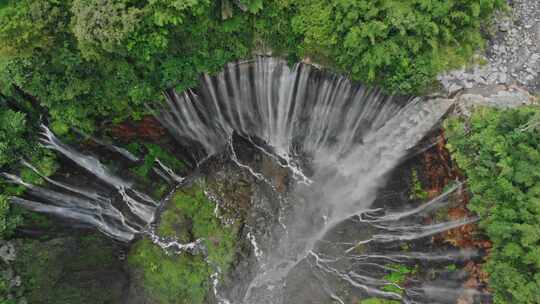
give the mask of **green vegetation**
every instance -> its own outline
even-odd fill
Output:
[[[171,237],[176,236],[183,242],[189,242],[202,238],[208,252],[208,259],[211,265],[205,262],[203,256],[193,256],[186,253],[178,255],[167,255],[164,251],[147,240],[140,241],[133,248],[128,260],[142,279],[144,289],[149,293],[150,297],[161,303],[203,303],[210,286],[209,276],[215,272],[213,267],[218,266],[224,273],[228,270],[234,258],[237,227],[233,226],[222,226],[218,219],[213,215],[215,204],[209,201],[204,194],[202,185],[196,185],[188,189],[179,191],[170,202],[166,210],[162,215],[159,227],[158,234]]]
[[[411,268],[406,265],[398,264],[392,264],[386,266],[393,268],[393,271],[383,277],[385,280],[395,285],[388,285],[385,286],[381,289],[383,290],[396,293],[401,294],[403,293],[402,289],[398,288],[396,285],[399,285],[403,284],[407,278],[411,275],[415,274],[418,270],[415,268]]]
[[[141,153],[145,153],[142,164],[134,168],[133,171],[135,174],[142,178],[147,178],[150,172],[154,166],[157,158],[163,163],[174,171],[177,172],[184,168],[184,164],[179,160],[161,147],[159,145],[150,143],[146,143],[142,145],[138,143],[131,143],[128,147],[129,150],[139,156]]]
[[[17,162],[17,158],[28,157],[33,164],[36,164],[37,169],[45,175],[50,175],[55,172],[57,168],[57,164],[53,155],[47,151],[36,149],[36,151],[31,151],[27,153],[19,154],[10,154],[11,162],[3,168],[10,169],[18,174],[21,178],[27,182],[35,184],[39,184],[43,182],[42,178],[30,169],[22,166]],[[30,214],[24,212],[18,208],[9,204],[8,200],[9,196],[18,195],[22,194],[24,190],[23,186],[13,185],[8,183],[0,179],[0,238],[9,238],[17,227],[23,223],[23,214],[28,216]]]
[[[393,269],[392,271],[383,277],[386,281],[395,285],[388,285],[381,288],[382,290],[399,294],[403,294],[402,290],[396,286],[394,286],[404,284],[408,277],[417,273],[418,269],[417,267],[413,268],[406,266],[408,265],[394,264],[385,265]],[[397,304],[401,303],[400,301],[387,299],[377,298],[368,298],[359,301],[358,304]]]
[[[42,149],[35,144],[35,139],[37,135],[37,121],[33,123],[29,122],[26,114],[18,110],[14,110],[9,105],[13,105],[14,108],[23,109],[26,107],[26,103],[10,98],[5,98],[0,93],[0,172],[6,171],[19,174],[25,181],[40,184],[41,178],[31,170],[21,165],[19,161],[26,159],[36,166],[40,171],[46,175],[52,174],[57,168],[54,156],[53,154]],[[17,195],[24,191],[23,187],[11,185],[6,182],[2,178],[0,181],[0,238],[5,238],[10,236],[14,230],[22,221],[20,214],[14,211],[15,208],[11,207],[8,202],[8,197],[12,195]]]
[[[17,259],[14,265],[15,272],[21,276],[22,284],[19,294],[25,297],[29,303],[47,303],[70,304],[74,303],[91,304],[121,303],[123,285],[127,280],[114,254],[115,247],[110,241],[101,236],[92,235],[73,238],[59,238],[45,242],[34,240],[17,241]]]
[[[404,243],[400,245],[400,250],[403,251],[408,251],[412,248],[411,247],[409,243]]]
[[[457,270],[457,266],[455,264],[451,264],[445,267],[446,272],[447,271],[452,272]]]
[[[23,113],[14,111],[10,109],[6,109],[5,111],[0,112],[0,166],[3,166],[13,161],[13,156],[28,148],[24,138],[24,134],[26,125],[26,119]]]
[[[435,75],[442,70],[465,64],[475,49],[482,47],[483,41],[479,29],[482,22],[494,9],[502,7],[504,2],[499,0],[477,1],[447,0],[409,0],[403,1],[381,0],[372,1],[364,0],[303,0],[295,2],[299,9],[292,21],[293,31],[298,34],[301,42],[298,47],[300,56],[312,56],[319,61],[327,60],[340,69],[351,74],[352,78],[370,83],[377,83],[390,90],[404,92],[414,92],[426,88],[432,81]]]
[[[410,190],[410,193],[409,198],[412,200],[423,200],[427,198],[428,198],[428,194],[423,188],[421,182],[418,177],[418,173],[416,169],[413,169],[411,175],[411,182],[412,186]]]
[[[446,133],[448,137],[448,146],[456,162],[468,177],[468,187],[474,194],[468,206],[481,217],[480,225],[486,232],[493,244],[485,269],[489,274],[490,287],[494,290],[494,303],[540,303],[540,275],[540,133],[533,128],[525,128],[540,112],[538,107],[521,107],[516,109],[500,110],[489,108],[478,108],[467,121],[455,117],[446,122]]]
[[[142,282],[141,286],[156,303],[167,304],[171,303],[180,304],[199,304],[203,302],[210,287],[209,277],[213,271],[204,260],[202,256],[192,256],[188,254],[172,255],[168,255],[160,248],[145,239],[140,241],[133,247],[129,257],[129,263],[135,270]]]
[[[0,36],[4,42],[0,50],[0,86],[2,93],[9,96],[20,90],[38,99],[41,105],[47,109],[51,119],[53,130],[60,134],[66,133],[69,126],[75,126],[87,132],[95,129],[95,120],[106,118],[116,123],[129,117],[136,119],[146,112],[142,103],[163,99],[161,90],[172,87],[182,89],[195,84],[200,73],[218,71],[227,61],[248,56],[250,35],[249,14],[239,14],[223,22],[217,13],[219,2],[205,0],[181,1],[134,1],[126,0],[113,2],[100,0],[84,1],[79,0],[57,1],[40,0],[36,1],[24,0],[20,1],[8,1],[0,11]]]
[[[21,217],[13,214],[10,209],[10,206],[6,195],[0,195],[0,235],[5,237],[11,235],[16,227],[21,223]]]
[[[162,217],[158,233],[167,236],[174,236],[183,231],[188,230],[192,237],[189,241],[193,241],[197,239],[203,239],[205,245],[208,250],[208,257],[211,262],[220,267],[222,271],[226,272],[233,259],[236,233],[238,227],[234,226],[229,226],[225,227],[221,224],[219,219],[214,215],[215,204],[207,199],[202,185],[196,185],[189,189],[185,189],[176,193],[169,207]],[[188,222],[191,225],[182,226],[178,224]]]

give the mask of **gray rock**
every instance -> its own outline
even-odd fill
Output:
[[[9,283],[10,283],[10,288],[18,287],[21,286],[22,282],[21,277],[18,275],[14,277],[13,278]]]
[[[448,88],[449,93],[452,94],[453,94],[463,89],[464,88],[460,85],[456,84],[451,84]]]
[[[477,86],[471,89],[465,90],[455,97],[454,100],[460,109],[460,112],[468,116],[473,108],[479,106],[487,106],[501,108],[509,108],[533,104],[535,99],[534,96],[530,95],[528,91],[523,88],[514,85],[510,86],[502,85],[489,85],[487,86]]]
[[[5,242],[1,244],[0,245],[0,259],[6,263],[13,262],[16,258],[16,251],[14,245],[10,242]]]
[[[490,40],[484,56],[488,63],[484,66],[476,66],[472,68],[453,71],[441,74],[438,78],[444,90],[448,93],[456,92],[458,87],[471,89],[477,86],[503,84],[508,85],[519,84],[533,93],[540,93],[540,0],[515,0],[508,2],[512,8],[510,17],[501,12],[495,16],[496,27],[498,31]]]
[[[502,21],[499,25],[499,30],[503,32],[508,32],[506,31],[510,30],[510,21],[506,20]]]

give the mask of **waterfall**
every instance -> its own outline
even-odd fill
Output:
[[[199,87],[180,93],[172,91],[167,92],[167,106],[155,109],[159,120],[181,144],[188,142],[200,148],[195,156],[201,160],[215,153],[229,149],[235,162],[258,179],[265,181],[266,177],[239,162],[231,142],[234,132],[248,139],[255,138],[262,141],[297,174],[298,182],[294,187],[292,196],[300,196],[305,203],[294,206],[286,221],[287,232],[277,246],[271,246],[261,269],[251,285],[244,301],[262,303],[260,297],[252,297],[250,291],[261,287],[274,288],[300,260],[314,254],[312,250],[316,242],[337,224],[368,209],[385,177],[436,124],[452,105],[446,100],[431,100],[386,96],[381,91],[354,84],[344,76],[329,75],[309,65],[298,64],[291,68],[281,59],[258,57],[253,62],[231,63],[215,77],[203,75]],[[429,235],[468,223],[472,220],[462,222],[448,223],[423,228],[405,227],[397,234],[373,236],[375,241],[386,241],[412,239]],[[307,160],[311,174],[307,180],[298,164]],[[313,217],[324,219],[324,225],[313,225]],[[259,259],[262,250],[254,244]],[[278,303],[272,296],[269,302]],[[252,242],[255,236],[250,234]]]
[[[199,88],[179,93],[172,91],[168,92],[167,107],[158,110],[157,116],[181,144],[187,142],[197,144],[204,152],[198,158],[203,159],[227,147],[234,132],[249,138],[258,138],[274,149],[275,154],[287,161],[293,169],[300,158],[310,158],[314,173],[312,179],[317,180],[317,186],[311,187],[306,191],[315,190],[325,204],[333,204],[334,210],[330,219],[338,221],[370,205],[370,197],[384,175],[396,166],[410,148],[414,147],[433,127],[447,111],[450,105],[449,101],[439,100],[428,102],[418,98],[406,100],[384,95],[378,90],[354,84],[344,76],[329,75],[308,65],[298,64],[291,68],[282,60],[272,58],[258,57],[254,62],[229,64],[223,72],[214,77],[203,76]]]
[[[421,238],[472,222],[474,219],[422,226],[399,222],[406,218],[442,205],[447,193],[419,207],[407,211],[378,215],[379,211],[369,209],[386,177],[437,124],[452,104],[447,100],[428,100],[385,95],[381,91],[353,83],[344,76],[333,75],[304,64],[289,67],[282,59],[258,57],[252,61],[232,63],[216,76],[203,75],[198,87],[182,92],[166,91],[166,104],[151,107],[156,117],[181,145],[187,146],[198,163],[215,154],[228,151],[232,161],[262,182],[270,184],[267,177],[241,162],[235,151],[232,135],[237,134],[252,142],[256,148],[275,159],[281,166],[289,168],[296,182],[291,185],[288,195],[294,204],[280,208],[288,213],[279,215],[279,227],[273,230],[286,230],[279,237],[279,243],[261,244],[256,231],[249,231],[248,237],[260,266],[241,300],[245,303],[283,303],[282,293],[288,273],[300,263],[307,263],[322,277],[332,274],[371,295],[403,300],[404,296],[379,289],[387,283],[355,272],[342,272],[316,250],[317,244],[339,224],[354,217],[378,232],[365,239],[350,243],[342,249],[342,256],[336,260],[354,261],[362,256],[349,254],[358,245],[370,243],[386,243]],[[44,125],[42,135],[43,145],[58,152],[112,188],[122,201],[117,202],[110,196],[45,178],[47,183],[63,189],[63,193],[26,183],[16,176],[4,174],[10,181],[27,187],[30,195],[41,200],[34,201],[23,198],[12,198],[12,202],[36,211],[51,213],[84,222],[119,240],[130,241],[138,234],[149,233],[153,242],[164,248],[172,247],[195,252],[199,243],[181,244],[173,240],[163,241],[153,234],[151,226],[160,203],[152,200],[149,196],[134,189],[133,183],[114,174],[96,158],[82,153],[63,143]],[[180,184],[184,180],[158,160],[156,172],[167,180]],[[125,150],[93,139],[98,143],[132,161],[139,159]],[[419,259],[443,259],[451,256],[442,254],[418,255]],[[415,258],[410,256],[396,255],[386,257],[401,261]],[[329,296],[339,302],[343,302],[337,295],[329,291]],[[377,259],[380,255],[364,255],[365,260]]]
[[[27,167],[39,175],[49,184],[58,189],[51,189],[26,183],[19,177],[6,173],[2,174],[9,182],[21,185],[27,188],[27,194],[40,200],[38,201],[15,197],[10,198],[11,202],[22,206],[31,210],[55,215],[78,221],[93,226],[105,234],[115,239],[126,242],[133,240],[135,236],[143,232],[154,219],[157,203],[148,196],[139,192],[132,188],[132,183],[121,178],[113,173],[96,158],[90,155],[86,155],[60,141],[46,126],[42,125],[41,141],[44,146],[58,152],[94,176],[99,180],[114,189],[121,197],[129,211],[123,210],[115,201],[115,195],[99,193],[95,190],[82,188],[48,178],[32,165],[25,161],[22,163]],[[128,155],[126,150],[120,150],[124,156]],[[129,155],[132,160],[135,156]]]

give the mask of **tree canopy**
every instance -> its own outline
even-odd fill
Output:
[[[0,91],[9,96],[15,87],[36,99],[47,110],[54,130],[63,134],[73,125],[92,132],[97,121],[114,123],[129,118],[137,119],[146,111],[142,104],[162,100],[162,90],[170,88],[183,89],[195,85],[201,73],[216,73],[226,62],[250,57],[254,53],[268,50],[296,61],[305,56],[334,69],[350,74],[353,79],[382,86],[388,90],[410,93],[426,88],[440,70],[463,63],[473,51],[482,44],[479,28],[483,20],[503,4],[503,0],[409,0],[405,1],[387,0],[368,1],[364,0],[282,0],[268,1],[258,0],[220,1],[198,0],[64,0],[7,0],[0,9]]]
[[[355,79],[370,83],[377,83],[393,91],[414,92],[425,87],[431,83],[438,72],[445,69],[462,65],[475,49],[480,48],[483,42],[480,33],[480,24],[493,10],[502,6],[502,1],[452,1],[414,0],[401,1],[383,0],[344,0],[326,1],[300,0],[297,5],[301,8],[292,20],[293,30],[303,38],[299,48],[300,54],[326,58],[348,73]]]
[[[540,295],[538,291],[540,287],[540,133],[536,130],[526,127],[531,120],[537,118],[540,111],[537,107],[525,107],[503,111],[490,108],[481,108],[475,111],[469,122],[458,119],[453,119],[447,122],[448,145],[459,167],[464,170],[468,178],[468,185],[473,194],[469,207],[481,217],[481,226],[486,232],[493,244],[486,267],[489,274],[490,287],[494,289],[495,303],[540,303]]]

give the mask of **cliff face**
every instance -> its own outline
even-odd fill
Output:
[[[53,303],[65,304],[74,303],[88,304],[103,303],[122,303],[126,289],[129,283],[129,278],[123,264],[124,248],[96,233],[79,233],[75,232],[68,236],[51,236],[39,239],[17,239],[10,241],[13,251],[13,259],[7,261],[3,259],[2,276],[9,284],[7,298],[15,304],[34,303],[38,304]]]

